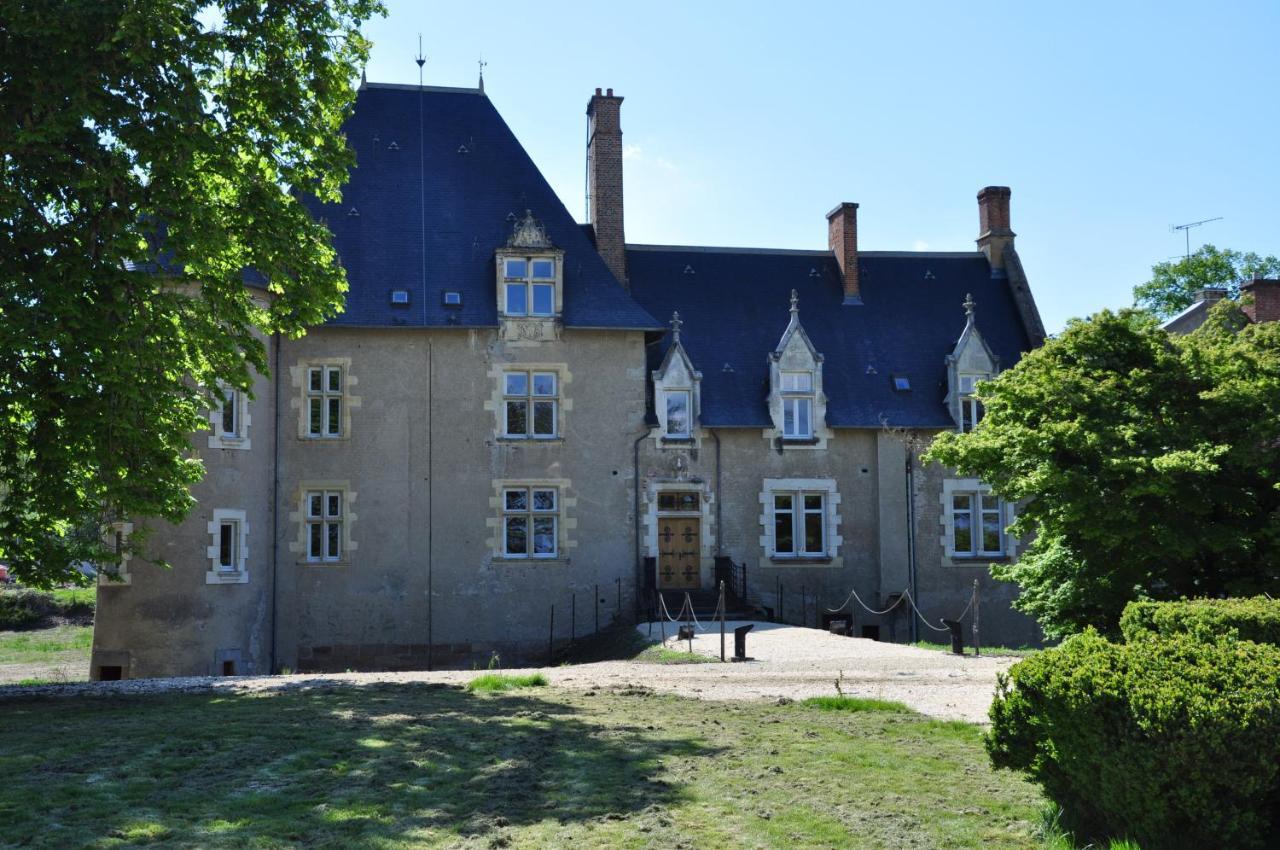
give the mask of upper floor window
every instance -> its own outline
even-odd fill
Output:
[[[324,491],[317,490],[305,492],[306,514],[306,532],[307,560],[313,562],[334,562],[342,560],[344,540],[344,493],[340,491]]]
[[[537,257],[507,257],[502,259],[505,300],[505,315],[512,316],[550,317],[555,315],[556,263],[555,258]]]
[[[506,558],[555,558],[558,554],[559,492],[555,487],[505,488],[502,496],[503,514],[502,521],[503,553]]]
[[[1001,499],[988,492],[952,492],[949,509],[951,513],[951,554],[958,557],[999,557],[1005,554]]]
[[[676,438],[687,438],[691,436],[691,392],[687,390],[664,390],[666,414],[666,436]]]
[[[238,439],[242,437],[242,426],[240,412],[241,399],[239,390],[225,388],[223,401],[220,412],[220,428],[219,435],[224,439]]]
[[[825,492],[773,492],[774,555],[784,557],[822,556],[826,554],[825,507]]]
[[[504,416],[503,436],[509,438],[527,438],[544,439],[557,437],[558,378],[556,372],[522,371],[503,373]]]
[[[813,376],[811,372],[781,372],[781,390],[783,406],[783,438],[810,438],[813,434]]]
[[[960,405],[960,427],[962,432],[972,431],[980,421],[984,413],[981,401],[975,396],[976,386],[979,381],[987,380],[990,376],[983,374],[970,373],[958,375],[958,389]]]
[[[342,367],[335,365],[309,367],[308,372],[307,395],[308,435],[313,438],[336,438],[341,436],[342,428],[343,378]]]
[[[219,523],[218,532],[218,544],[217,569],[224,572],[235,571],[239,570],[239,521],[234,519],[224,519]]]

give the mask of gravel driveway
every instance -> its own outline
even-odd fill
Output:
[[[835,678],[841,674],[844,694],[900,701],[929,716],[985,723],[997,675],[1018,659],[1006,657],[958,657],[946,653],[857,638],[838,637],[819,630],[758,622],[746,641],[751,663],[666,665],[628,661],[612,661],[539,669],[552,684],[584,690],[635,685],[684,696],[710,700],[798,699],[820,695],[835,695]],[[84,696],[222,690],[254,692],[296,688],[354,686],[384,683],[432,682],[462,684],[477,676],[475,671],[301,674],[269,677],[201,677],[0,688],[0,699],[32,696]],[[693,650],[719,658],[719,627],[713,625],[694,639]],[[746,622],[727,622],[726,655],[733,653],[732,629]],[[668,647],[683,649],[689,644],[668,638]],[[647,636],[647,623],[636,627]],[[653,635],[656,640],[660,628],[653,624]]]

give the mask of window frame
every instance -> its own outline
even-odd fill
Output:
[[[798,440],[813,439],[815,432],[813,420],[815,407],[815,373],[811,370],[785,370],[779,372],[779,391],[782,401],[782,439],[787,440]],[[788,386],[788,379],[805,377],[804,387]],[[802,409],[805,428],[799,428]]]
[[[561,376],[557,370],[530,368],[526,369],[504,369],[500,376],[502,397],[501,426],[501,437],[507,440],[554,440],[560,438]],[[539,405],[549,406],[551,431],[547,433],[537,433]],[[513,405],[524,405],[524,431],[513,431],[511,425],[511,411]],[[538,378],[551,378],[552,386],[550,393],[539,393],[537,385]],[[524,392],[511,392],[510,378],[524,377]]]
[[[500,493],[501,552],[503,560],[542,561],[559,559],[561,547],[560,535],[562,512],[562,499],[561,488],[556,486],[531,484],[515,486],[502,486]],[[524,551],[512,551],[510,533],[512,522],[522,522],[524,527]],[[538,552],[539,522],[550,522],[550,529],[551,550]],[[538,507],[538,494],[551,494],[552,507]],[[523,507],[513,507],[509,497],[513,495],[523,495]]]
[[[693,393],[691,389],[685,388],[663,389],[664,419],[664,437],[671,439],[690,439],[693,435]],[[684,396],[684,416],[685,428],[681,431],[672,431],[671,403],[672,397]]]
[[[238,519],[230,518],[221,518],[217,524],[217,541],[218,555],[216,561],[216,568],[218,572],[223,574],[240,572],[240,532],[241,524]]]
[[[543,319],[557,317],[557,290],[560,258],[542,255],[502,256],[503,315],[510,317]],[[511,292],[514,286],[522,290],[523,308],[518,311],[512,308]],[[536,309],[537,297],[540,291],[548,292],[550,300],[549,307],[545,310]],[[536,275],[534,269],[538,263],[551,263],[550,276]],[[513,263],[524,263],[524,274],[512,274],[508,266]]]
[[[969,372],[957,373],[957,396],[959,400],[960,415],[959,420],[959,429],[961,433],[972,432],[980,422],[984,415],[985,411],[982,403],[976,394],[977,383],[991,379],[991,375],[987,373]]]
[[[316,488],[303,490],[303,534],[305,559],[307,563],[321,564],[344,563],[349,546],[346,538],[348,518],[348,495],[345,490],[328,488]],[[317,496],[320,500],[318,512],[313,501]],[[330,544],[336,542],[336,552],[332,551]],[[336,530],[336,541],[333,535]]]
[[[782,560],[791,559],[822,559],[831,557],[830,535],[827,512],[829,492],[808,489],[792,490],[780,489],[770,491],[770,513],[772,541],[772,557]],[[820,551],[808,550],[807,519],[815,515],[819,518],[821,539]],[[778,526],[779,513],[789,515],[791,549],[787,551],[779,549]],[[778,503],[781,498],[789,500],[790,507],[780,510]],[[817,498],[819,502],[817,508],[811,508],[807,503],[808,498]]]
[[[1008,557],[1009,549],[1005,527],[1005,501],[987,490],[952,490],[947,495],[947,508],[949,516],[949,536],[947,540],[948,555],[953,558],[969,560],[998,559]],[[986,549],[986,521],[991,516],[995,516],[998,549]],[[957,517],[963,515],[968,517],[969,546],[962,550],[958,544],[959,525]],[[968,507],[957,507],[957,500],[966,500]]]
[[[304,413],[307,439],[318,440],[342,439],[344,435],[344,416],[347,408],[345,364],[324,363],[307,366],[304,389]],[[313,378],[317,375],[320,379],[318,389]],[[317,409],[319,413],[319,421],[315,420]]]

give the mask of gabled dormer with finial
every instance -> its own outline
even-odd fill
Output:
[[[775,427],[765,430],[764,436],[774,442],[778,448],[824,448],[832,433],[826,425],[826,397],[823,391],[823,355],[816,350],[800,322],[797,291],[792,290],[790,300],[790,320],[775,350],[768,354],[770,389],[767,405]]]
[[[503,339],[533,342],[558,339],[563,309],[563,281],[564,251],[552,244],[542,223],[535,218],[530,210],[526,210],[524,216],[515,219],[510,236],[506,244],[495,252],[497,303]]]
[[[702,375],[694,366],[682,342],[681,334],[683,322],[676,311],[670,320],[672,341],[658,369],[652,372],[655,412],[658,423],[655,436],[659,446],[668,448],[695,447],[699,441],[700,386]]]
[[[976,304],[971,295],[967,295],[963,304],[965,315],[965,326],[951,354],[946,357],[948,381],[948,391],[945,402],[960,432],[972,431],[981,419],[983,413],[982,404],[975,395],[978,382],[996,377],[999,372],[999,358],[993,353],[977,328],[976,315]]]

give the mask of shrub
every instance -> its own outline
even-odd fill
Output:
[[[1112,644],[1091,630],[1017,664],[1000,679],[986,744],[994,765],[1028,773],[1062,809],[1064,826],[1083,839],[1131,838],[1146,846],[1168,848],[1217,846],[1262,847],[1276,840],[1280,826],[1280,648],[1229,637],[1208,643],[1188,634],[1157,635],[1134,643]]]
[[[1201,599],[1171,602],[1131,602],[1126,607],[1119,622],[1126,641],[1132,642],[1144,639],[1152,634],[1169,635],[1184,633],[1199,635],[1202,639],[1215,640],[1234,629],[1241,639],[1280,646],[1280,601],[1263,596],[1249,598]]]
[[[480,676],[470,681],[466,686],[467,691],[503,691],[515,688],[538,686],[545,686],[547,682],[546,678],[539,673],[524,675],[507,675],[494,673]]]
[[[0,630],[16,630],[36,627],[49,617],[58,616],[71,618],[93,616],[95,606],[93,589],[59,590],[52,593],[25,588],[0,590]]]

